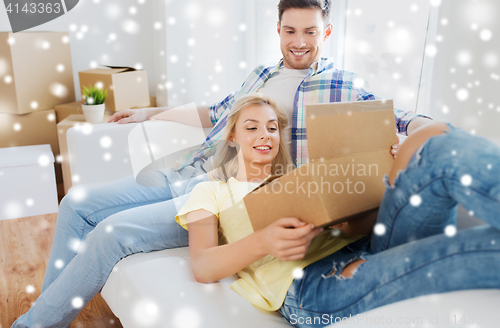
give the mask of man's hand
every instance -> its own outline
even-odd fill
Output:
[[[303,259],[313,239],[323,231],[323,228],[315,229],[314,225],[305,223],[296,218],[283,218],[260,230],[262,242],[266,250],[266,253],[283,261],[289,261]]]
[[[142,122],[146,120],[157,113],[156,108],[142,108],[138,109],[129,109],[120,111],[115,113],[108,121],[108,123],[117,122],[120,124]]]

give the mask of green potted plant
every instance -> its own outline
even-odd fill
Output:
[[[83,96],[82,107],[85,117],[86,121],[92,123],[100,123],[103,121],[105,108],[104,102],[105,102],[107,94],[107,90],[90,85],[87,87],[83,86]]]

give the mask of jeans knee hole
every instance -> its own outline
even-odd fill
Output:
[[[345,266],[340,275],[340,277],[343,277],[343,279],[351,279],[355,275],[359,268],[366,260],[362,258],[358,258],[358,259],[352,261]],[[343,274],[347,271],[347,275]]]

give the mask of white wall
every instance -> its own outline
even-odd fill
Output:
[[[466,130],[500,141],[500,103],[498,96],[500,89],[500,0],[443,0],[439,13],[437,53],[434,59],[433,72],[430,78],[432,82],[428,112],[436,119],[449,122]]]
[[[276,29],[278,0],[188,0],[82,0],[75,8],[65,15],[32,30],[41,31],[70,31],[70,36],[76,92],[79,96],[78,71],[91,68],[92,64],[140,65],[147,70],[151,95],[157,95],[166,102],[167,94],[172,105],[193,102],[209,104],[217,101],[238,88],[252,69],[258,64],[276,62],[281,57]],[[500,103],[497,98],[500,82],[500,42],[500,2],[496,0],[441,0],[441,6],[431,22],[426,46],[436,44],[436,56],[425,56],[422,84],[426,86],[425,90],[421,88],[417,111],[488,137],[500,140]],[[340,69],[343,65],[343,38],[345,19],[341,13],[350,5],[363,2],[359,0],[332,0],[334,34],[324,49],[323,56],[334,56]],[[387,5],[374,9],[361,8],[366,16],[381,17],[388,11]],[[5,10],[0,6],[0,31],[9,31],[10,27]],[[384,0],[384,2],[393,1],[408,7],[426,0]],[[481,31],[488,29],[492,38],[481,38]],[[415,55],[422,55],[422,46],[415,48]],[[357,71],[357,63],[350,63],[349,69]],[[366,67],[366,62],[359,62],[360,68]],[[155,29],[154,22],[160,22],[159,29]],[[109,38],[112,33],[117,37],[114,41]],[[465,100],[456,94],[468,95]],[[381,66],[379,59],[375,58],[377,65]],[[137,13],[130,13],[133,7]],[[414,14],[409,11],[406,16]]]
[[[66,14],[54,20],[28,30],[29,31],[62,31],[69,32],[75,88],[78,101],[81,97],[79,83],[78,72],[91,68],[98,64],[130,66],[134,67],[139,65],[147,71],[151,96],[156,96],[155,84],[156,78],[154,51],[155,47],[154,41],[155,35],[163,32],[154,28],[155,16],[155,1],[151,0],[80,0],[77,6]],[[12,31],[5,8],[2,3],[0,10],[0,31]],[[135,15],[130,12],[131,8],[135,8]],[[112,34],[116,37],[114,40]]]

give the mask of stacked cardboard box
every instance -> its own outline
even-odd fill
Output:
[[[68,33],[54,32],[22,32],[18,33],[0,32],[0,148],[32,145],[49,144],[56,159],[56,172],[57,182],[62,184],[61,158],[56,124],[73,114],[83,114],[81,104],[75,100],[74,82]],[[146,72],[128,67],[111,67],[104,69],[96,69],[79,72],[81,88],[90,84],[108,89],[108,97],[105,103],[107,111],[113,112],[130,108],[156,107],[156,99],[150,96]]]
[[[20,33],[0,32],[0,147],[12,147],[32,145],[50,144],[54,157],[59,156],[59,149],[56,128],[56,118],[54,106],[75,100],[75,95],[68,33],[52,32],[24,32]],[[62,182],[61,166],[56,162],[56,175],[58,183]]]
[[[94,86],[100,88],[107,89],[108,93],[105,103],[105,109],[116,112],[127,109],[135,108],[150,107],[149,89],[146,71],[128,67],[108,66],[104,69],[98,68],[79,72],[80,87],[83,95],[83,87]]]

